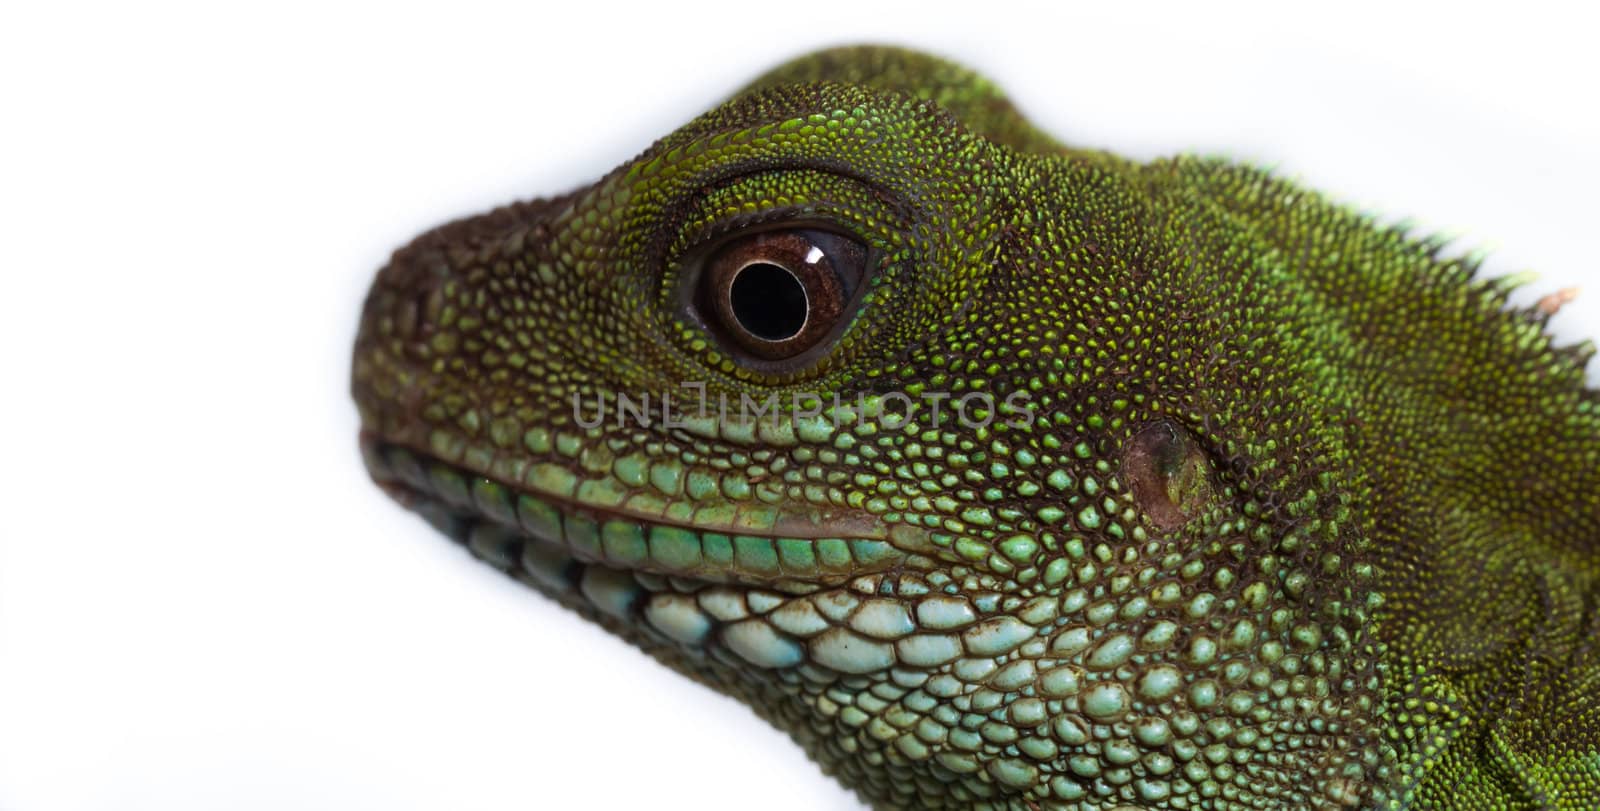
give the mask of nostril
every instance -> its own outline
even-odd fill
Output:
[[[359,332],[363,342],[374,341],[390,342],[415,340],[420,334],[428,293],[410,290],[379,284],[372,288],[364,305]]]
[[[397,336],[408,338],[414,336],[418,330],[420,305],[417,296],[409,296],[396,303],[393,315]]]
[[[363,316],[363,331],[386,338],[409,342],[427,339],[431,331],[428,325],[436,324],[445,307],[445,286],[452,277],[452,271],[444,254],[435,246],[414,244],[395,252],[388,264],[379,271],[376,282],[370,290]]]

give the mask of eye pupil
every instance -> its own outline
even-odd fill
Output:
[[[791,272],[782,266],[765,262],[756,262],[740,269],[730,287],[729,296],[731,309],[740,326],[753,335],[766,341],[781,341],[795,336],[804,327],[808,312],[808,303],[804,284]]]

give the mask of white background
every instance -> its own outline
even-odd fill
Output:
[[[248,12],[224,3],[12,6],[0,14],[0,505],[0,811],[83,809],[508,809],[596,807],[844,809],[857,806],[784,739],[734,703],[690,683],[474,561],[380,495],[363,477],[345,376],[356,317],[369,277],[394,247],[430,225],[518,198],[558,192],[600,176],[775,62],[820,45],[867,40],[916,45],[958,58],[993,75],[1042,126],[1071,141],[1147,158],[1189,148],[1264,162],[1353,204],[1467,236],[1460,247],[1494,246],[1489,272],[1542,271],[1523,302],[1571,283],[1596,287],[1555,322],[1569,340],[1600,333],[1600,264],[1593,251],[1599,180],[1594,21],[1518,3],[1495,13],[1340,3],[1319,16],[1255,7],[1028,10],[988,1],[945,14],[926,4],[744,2],[716,9],[661,2],[625,9],[570,2],[558,8],[270,3]]]

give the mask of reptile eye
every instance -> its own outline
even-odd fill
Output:
[[[867,253],[865,246],[843,235],[814,229],[766,230],[735,237],[715,249],[701,275],[695,301],[702,319],[734,350],[761,361],[784,361],[796,358],[839,333],[865,274]]]

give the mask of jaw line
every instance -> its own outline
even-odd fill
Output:
[[[768,531],[725,523],[697,524],[665,516],[641,514],[624,506],[601,506],[522,485],[510,486],[493,478],[363,431],[359,440],[369,475],[392,497],[485,558],[527,557],[561,550],[580,563],[694,581],[735,584],[798,593],[844,584],[859,576],[901,569],[914,556],[890,541],[916,541],[923,533],[898,525],[891,528],[875,516],[855,510],[780,512]]]

